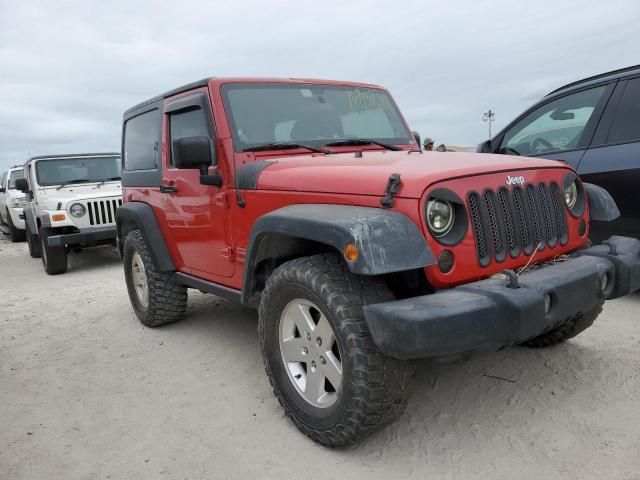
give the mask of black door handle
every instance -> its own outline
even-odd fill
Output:
[[[160,188],[160,192],[164,193],[168,193],[177,192],[178,190],[177,186],[173,185],[161,185]]]

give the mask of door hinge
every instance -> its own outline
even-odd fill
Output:
[[[215,202],[216,206],[226,209],[229,208],[229,205],[226,192],[221,192],[215,195]]]
[[[222,257],[227,259],[228,261],[233,262],[235,259],[234,253],[232,248],[230,247],[225,247],[221,249],[221,253]]]

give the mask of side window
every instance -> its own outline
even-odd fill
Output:
[[[629,80],[626,85],[610,128],[607,143],[622,143],[640,139],[640,78]]]
[[[505,134],[500,149],[501,153],[515,153],[521,155],[540,155],[579,148],[582,135],[598,104],[607,86],[601,86],[583,91],[560,98],[543,105],[527,115],[509,130]]]
[[[8,172],[5,172],[1,178],[0,181],[0,187],[5,188],[6,188],[7,184],[6,185],[7,175]]]
[[[160,138],[160,111],[156,109],[138,116],[132,118],[126,121],[124,133],[124,169],[129,171],[157,169],[159,166]]]
[[[208,122],[206,117],[205,112],[202,108],[193,108],[188,110],[183,110],[171,113],[169,118],[171,149],[171,165],[173,165],[173,141],[178,138],[184,137],[203,136],[210,137],[208,126]]]

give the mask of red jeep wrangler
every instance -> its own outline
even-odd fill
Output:
[[[211,79],[184,86],[132,107],[124,114],[122,143],[124,204],[117,212],[118,245],[123,256],[127,288],[134,311],[143,324],[154,327],[181,319],[186,309],[188,287],[253,306],[259,309],[258,333],[266,371],[278,401],[301,431],[324,445],[345,445],[395,419],[406,406],[415,357],[445,357],[517,344],[540,348],[570,339],[593,323],[606,299],[620,297],[640,287],[640,241],[618,236],[599,246],[588,247],[589,219],[610,220],[619,213],[610,195],[598,187],[582,183],[568,165],[554,161],[499,155],[423,153],[389,93],[378,86],[358,83],[294,79]]]

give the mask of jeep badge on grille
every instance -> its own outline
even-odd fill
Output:
[[[507,176],[506,180],[506,184],[509,185],[522,185],[526,182],[523,176],[517,176],[515,177]]]

